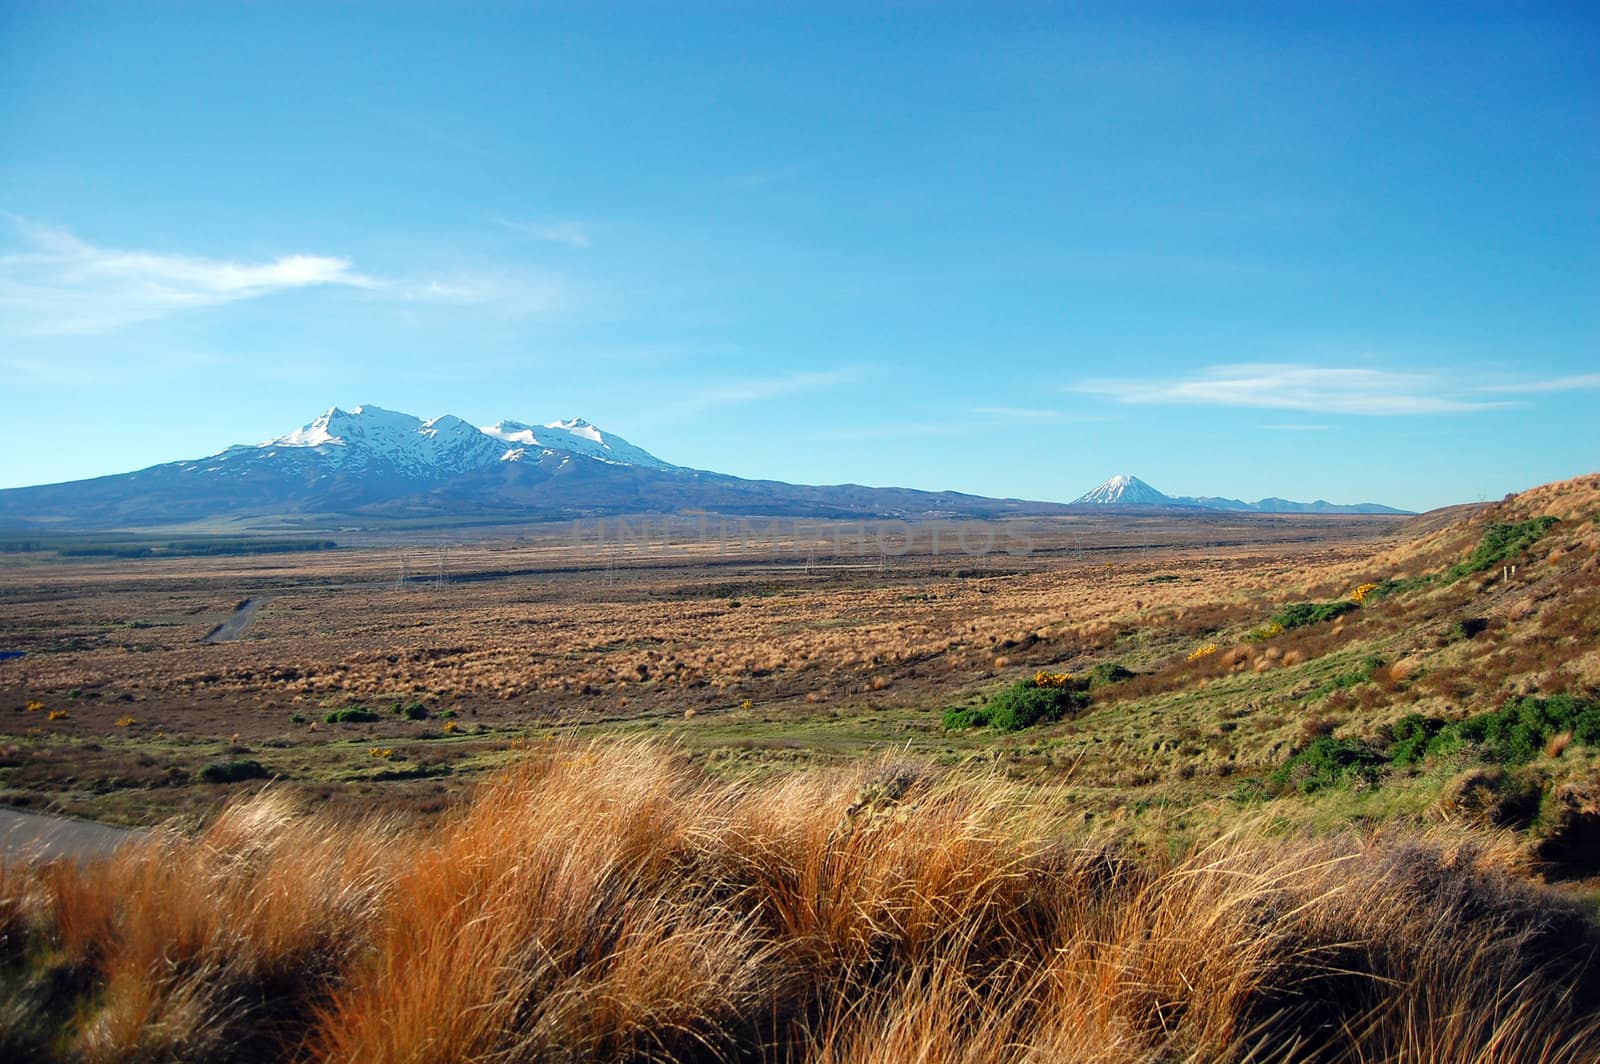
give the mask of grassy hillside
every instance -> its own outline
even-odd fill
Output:
[[[543,744],[431,832],[300,815],[271,791],[234,804],[197,838],[163,833],[101,865],[5,868],[0,875],[0,927],[5,979],[0,1041],[13,1057],[95,1060],[645,1060],[966,1061],[989,1060],[1592,1060],[1600,1050],[1595,928],[1577,906],[1519,879],[1517,854],[1500,836],[1473,831],[1307,836],[1250,816],[1209,844],[1156,853],[1083,826],[1072,806],[1000,778],[941,775],[904,761],[797,775],[763,786],[716,782],[648,743]]]

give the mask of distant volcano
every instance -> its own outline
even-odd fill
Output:
[[[1074,505],[1105,507],[1153,507],[1196,508],[1219,511],[1277,513],[1405,514],[1410,512],[1376,503],[1336,504],[1320,500],[1308,504],[1274,497],[1251,502],[1217,497],[1169,496],[1131,474],[1118,474],[1076,500]]]

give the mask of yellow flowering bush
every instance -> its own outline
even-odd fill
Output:
[[[47,718],[49,721],[53,721],[70,718],[67,710],[62,709],[48,711]]]
[[[387,760],[393,758],[393,751],[389,748],[375,748],[369,749],[369,756],[376,758]]]
[[[443,725],[442,732],[445,734],[452,734],[458,730],[458,726],[456,720],[449,720]]]
[[[1067,686],[1073,680],[1069,673],[1054,673],[1040,669],[1033,678],[1035,686],[1043,688],[1059,688]]]
[[[133,725],[136,723],[136,719],[130,716],[125,716],[120,718],[115,722],[116,726],[125,728]]]
[[[32,713],[39,712],[45,709],[44,703],[35,700],[27,702],[25,707],[26,711]]]
[[[1352,593],[1349,600],[1359,606],[1364,605],[1365,599],[1380,586],[1375,583],[1363,583],[1356,588]]]
[[[1187,661],[1192,662],[1199,660],[1210,655],[1215,654],[1218,650],[1218,645],[1215,643],[1209,643],[1194,650],[1187,655]]]

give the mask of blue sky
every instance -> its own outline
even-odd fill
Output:
[[[798,482],[864,482],[1062,500],[1126,470],[1170,493],[1374,500],[1415,508],[1479,499],[1600,467],[1600,14],[1590,5],[1190,5],[522,6],[30,4],[0,4],[0,487],[107,474],[278,436],[334,404],[534,421],[581,415],[675,463]]]

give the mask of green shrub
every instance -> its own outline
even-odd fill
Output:
[[[1426,717],[1420,714],[1409,714],[1398,721],[1390,728],[1391,740],[1389,755],[1391,763],[1402,766],[1415,764],[1423,759],[1429,745],[1442,729],[1445,722],[1438,718]]]
[[[378,714],[362,706],[351,706],[343,709],[328,712],[324,717],[325,723],[366,723],[375,722],[380,719]]]
[[[405,719],[415,721],[428,719],[430,715],[428,710],[420,701],[413,701],[398,709],[398,711]]]
[[[1081,708],[1086,703],[1082,695],[1068,687],[1040,687],[1030,679],[1022,681],[991,699],[987,707],[990,725],[1001,732],[1017,731],[1041,723],[1057,721]]]
[[[296,711],[289,716],[292,724],[305,724],[307,719],[303,713]]]
[[[1097,665],[1091,670],[1089,678],[1089,687],[1095,688],[1119,682],[1133,677],[1135,673],[1118,663],[1111,662]]]
[[[1600,702],[1563,694],[1544,699],[1511,697],[1497,710],[1452,722],[1412,714],[1392,726],[1394,742],[1390,758],[1398,764],[1412,764],[1426,756],[1443,757],[1474,745],[1484,760],[1505,765],[1519,765],[1534,760],[1553,736],[1570,731],[1575,742],[1583,746],[1600,746]]]
[[[1366,602],[1371,603],[1376,602],[1387,595],[1394,595],[1405,590],[1412,590],[1428,586],[1438,579],[1438,573],[1423,573],[1418,576],[1408,576],[1404,579],[1388,579],[1366,593]]]
[[[1272,616],[1271,621],[1285,629],[1299,628],[1327,621],[1357,609],[1356,604],[1348,600],[1340,600],[1335,602],[1317,603],[1302,602],[1287,605]]]
[[[1492,524],[1486,531],[1473,551],[1465,561],[1446,571],[1445,580],[1450,581],[1491,568],[1521,554],[1559,522],[1558,517],[1542,516],[1519,522]]]
[[[1376,780],[1385,758],[1368,744],[1354,739],[1338,739],[1325,735],[1316,738],[1302,750],[1291,756],[1269,779],[1282,787],[1292,785],[1302,794],[1310,795],[1324,789],[1360,781],[1371,783]]]
[[[1430,754],[1452,751],[1467,743],[1479,746],[1485,759],[1507,765],[1523,764],[1534,759],[1552,736],[1569,731],[1580,745],[1600,745],[1600,703],[1558,694],[1547,699],[1511,698],[1498,710],[1446,725],[1428,749]]]
[[[987,709],[982,707],[974,708],[951,707],[944,712],[942,719],[942,725],[945,730],[963,730],[975,727],[987,726],[989,722],[989,714]]]
[[[1375,780],[1384,760],[1396,766],[1412,766],[1427,758],[1443,758],[1470,749],[1486,762],[1511,767],[1535,761],[1552,737],[1569,731],[1576,745],[1600,747],[1600,701],[1561,694],[1541,699],[1528,697],[1508,699],[1498,710],[1452,722],[1415,713],[1403,717],[1388,728],[1386,743],[1377,746],[1353,740],[1321,736],[1293,755],[1268,779],[1281,786],[1294,785],[1303,795],[1355,779]]]
[[[205,765],[197,775],[202,782],[221,784],[268,777],[271,773],[257,761],[244,759],[225,762],[216,762]]]
[[[942,723],[946,731],[988,726],[1002,732],[1013,732],[1042,723],[1057,721],[1083,708],[1087,703],[1086,695],[1070,686],[1041,686],[1029,677],[993,697],[985,706],[974,708],[950,708],[943,714]]]

